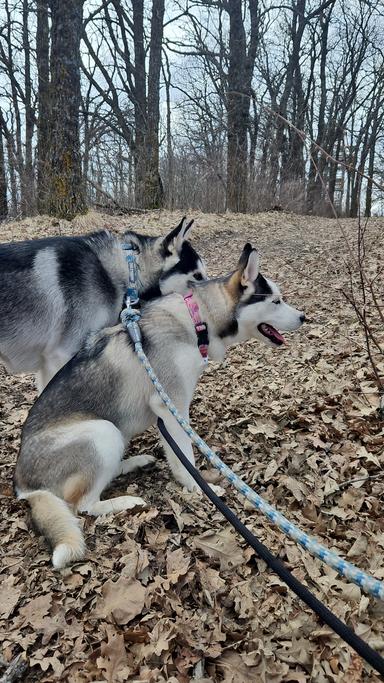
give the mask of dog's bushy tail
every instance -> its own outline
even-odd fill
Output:
[[[47,490],[38,490],[20,495],[18,498],[27,499],[31,507],[32,517],[34,522],[53,548],[52,563],[55,569],[59,569],[64,567],[74,561],[82,558],[84,554],[85,546],[84,538],[77,519],[68,506],[66,502]]]

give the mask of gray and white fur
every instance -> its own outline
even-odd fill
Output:
[[[119,239],[106,230],[84,236],[48,238],[0,245],[0,360],[11,373],[31,372],[36,374],[39,393],[54,375],[79,349],[88,334],[118,322],[128,279],[128,267]],[[143,236],[133,232],[126,233],[123,240],[136,244],[139,279],[139,295],[145,299],[175,291],[185,293],[189,279],[204,279],[206,275],[203,263],[197,253],[186,239],[193,222],[187,223],[185,217],[178,226],[164,237]]]
[[[53,566],[60,568],[83,556],[85,545],[75,511],[98,515],[145,505],[145,501],[139,497],[123,496],[107,500],[99,500],[103,490],[117,475],[133,471],[154,461],[152,456],[136,456],[122,461],[124,452],[132,438],[144,431],[161,417],[168,430],[193,464],[194,459],[191,441],[162,403],[134,352],[129,336],[122,324],[97,332],[53,379],[33,406],[23,428],[21,447],[14,478],[17,497],[29,500],[34,520],[53,548]],[[227,277],[193,284],[193,291],[201,312],[201,319],[207,323],[209,336],[209,358],[220,361],[229,346],[257,337],[277,347],[285,340],[274,326],[287,330],[296,330],[304,320],[304,314],[283,302],[278,286],[260,275],[258,253],[247,244],[235,272]],[[190,405],[197,382],[205,366],[198,348],[194,325],[182,296],[172,294],[149,303],[144,307],[140,324],[144,350],[165,389],[181,413],[188,419]],[[194,481],[162,438],[169,465],[176,480],[191,491],[195,486]]]

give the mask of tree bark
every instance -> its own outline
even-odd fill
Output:
[[[146,176],[146,191],[148,197],[145,208],[159,208],[163,206],[164,202],[164,193],[159,171],[159,132],[160,112],[159,108],[160,88],[160,77],[162,58],[163,24],[164,18],[164,0],[153,0],[152,7],[151,27],[150,50],[150,54],[148,74],[148,90],[147,111],[148,125],[147,129],[146,150],[147,163]]]
[[[33,163],[32,145],[34,132],[35,120],[32,102],[31,56],[29,37],[29,4],[28,0],[23,0],[22,13],[22,34],[24,58],[25,105],[25,159],[22,180],[22,204],[21,208],[23,215],[32,215],[35,211],[35,181]]]
[[[249,110],[250,102],[246,76],[246,38],[243,20],[241,0],[232,0],[228,5],[228,10],[230,23],[229,38],[229,53],[227,111],[228,146],[227,151],[227,207],[231,212],[247,212],[248,176],[248,160],[247,135],[249,120]]]
[[[81,98],[80,87],[80,41],[82,33],[82,20],[83,0],[51,0],[52,23],[51,32],[51,65],[49,154],[48,209],[50,214],[70,220],[77,214],[86,212],[85,194],[81,166],[79,130],[79,114]]]
[[[373,186],[371,180],[368,180],[367,185],[365,203],[365,208],[364,217],[371,217],[372,207],[372,192]],[[369,153],[368,172],[369,177],[372,178],[374,171],[375,149],[375,145],[373,144],[370,149]]]
[[[144,13],[143,0],[132,0],[133,16],[133,29],[135,60],[135,78],[134,99],[135,121],[135,203],[137,207],[150,209],[162,206],[164,201],[163,190],[159,172],[159,101],[161,58],[163,32],[164,0],[153,0],[152,6],[150,51],[148,75],[148,98],[146,94],[146,59],[144,41]]]
[[[0,220],[1,220],[7,217],[8,213],[7,188],[7,183],[5,165],[4,151],[3,142],[3,136],[0,128]]]
[[[37,129],[38,133],[37,150],[37,206],[39,213],[46,213],[48,209],[47,197],[48,166],[49,160],[48,156],[49,144],[49,37],[48,10],[48,0],[38,0],[37,5],[36,55],[38,76],[38,124]]]

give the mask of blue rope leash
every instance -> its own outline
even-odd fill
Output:
[[[384,583],[373,577],[342,558],[334,552],[329,550],[315,539],[304,532],[280,513],[253,490],[223,462],[218,456],[192,428],[179,412],[163,388],[150,364],[148,359],[142,348],[140,329],[138,323],[140,316],[139,312],[130,308],[128,301],[127,308],[122,311],[121,316],[122,323],[127,329],[133,341],[136,354],[142,364],[161,399],[187,435],[205,457],[255,508],[261,512],[275,525],[294,541],[329,566],[337,571],[340,575],[356,584],[366,592],[384,601]]]

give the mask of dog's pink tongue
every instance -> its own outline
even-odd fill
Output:
[[[264,332],[272,339],[277,341],[282,344],[286,344],[287,343],[283,335],[279,332],[272,326],[264,323],[263,328]]]

